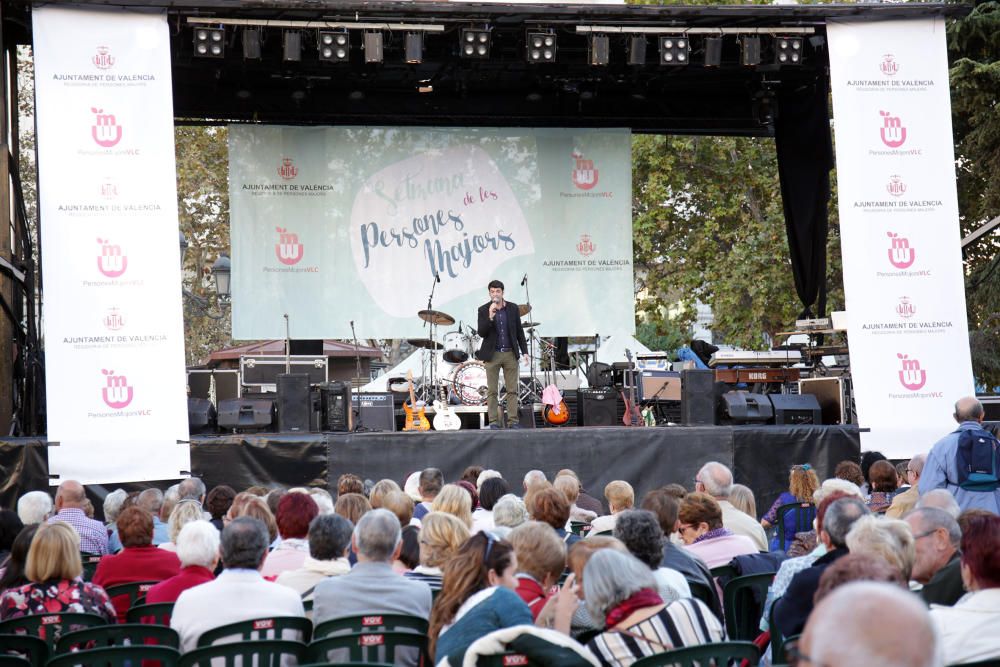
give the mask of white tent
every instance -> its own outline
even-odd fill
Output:
[[[626,350],[630,350],[634,362],[637,355],[652,353],[650,349],[633,337],[628,335],[615,335],[604,338],[595,353],[594,360],[598,362],[609,364],[627,361]]]

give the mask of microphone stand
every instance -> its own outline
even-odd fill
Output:
[[[531,379],[530,387],[527,393],[528,397],[533,397],[539,400],[542,398],[534,393],[537,383],[535,368],[534,343],[534,330],[529,340],[529,375]],[[526,303],[529,307],[529,313],[532,312],[531,307],[530,296],[527,273],[525,273],[522,283],[525,288]]]
[[[290,337],[289,316],[286,312],[284,316],[286,327],[285,350],[285,373],[290,374]]]
[[[355,352],[356,370],[356,376],[360,382],[362,372],[361,368],[360,353],[353,320],[350,323]],[[358,407],[354,424],[354,431],[361,431],[365,430],[363,424],[360,395],[358,397]],[[352,390],[352,401],[354,394]],[[350,408],[353,410],[353,406]]]
[[[429,404],[428,395],[428,391],[430,391],[430,400],[434,400],[434,386],[436,379],[436,364],[437,350],[432,348],[430,351],[430,381],[429,386],[423,386],[422,399]],[[433,301],[436,284],[440,282],[440,274],[436,272],[433,277],[432,288],[428,297],[427,308],[428,311],[433,311]],[[430,339],[432,343],[436,343],[436,324],[430,321]],[[428,320],[424,320],[424,327],[428,325]]]

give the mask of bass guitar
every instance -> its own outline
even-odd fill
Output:
[[[632,374],[633,380],[629,386],[629,395],[627,398],[622,390],[622,396],[625,408],[622,421],[624,425],[628,427],[641,426],[646,426],[646,423],[636,402],[635,395],[635,380],[634,365],[632,355],[629,349],[625,350],[627,359],[632,367]]]
[[[458,415],[452,407],[448,404],[444,387],[440,389],[440,399],[433,402],[435,413],[433,420],[434,429],[438,431],[452,431],[461,429],[461,421]]]
[[[413,388],[412,371],[408,371],[407,376],[409,391],[409,403],[404,403],[404,411],[406,416],[403,431],[425,431],[430,430],[431,425],[426,416],[423,404],[418,406],[416,402]]]

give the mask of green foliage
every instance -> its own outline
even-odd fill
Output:
[[[679,326],[677,321],[672,319],[666,319],[656,322],[639,322],[636,326],[636,339],[651,350],[656,351],[673,351],[690,343],[690,337],[687,326]]]

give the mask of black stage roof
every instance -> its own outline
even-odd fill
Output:
[[[366,125],[624,127],[641,132],[772,136],[778,97],[809,95],[818,81],[829,76],[824,26],[829,18],[878,19],[965,15],[969,7],[943,4],[642,6],[616,5],[553,5],[381,2],[209,2],[54,2],[48,4],[91,7],[162,8],[168,10],[171,33],[175,115],[180,123],[259,122],[289,124]],[[30,4],[17,0],[1,2],[5,44],[30,42]],[[351,47],[348,62],[336,64],[318,60],[319,30],[347,30]],[[224,26],[225,55],[221,59],[194,56],[194,29]],[[527,63],[527,33],[538,31],[556,35],[555,63]],[[683,35],[691,44],[688,66],[661,65],[659,37]],[[462,29],[489,30],[490,57],[470,60],[459,55]],[[801,65],[775,66],[775,39],[793,35],[802,39]],[[364,27],[383,35],[382,63],[365,63]],[[762,45],[760,65],[741,65],[742,40],[757,32]],[[608,35],[609,64],[595,65],[589,62],[592,33]],[[405,63],[404,48],[408,31],[423,34],[422,63]],[[301,59],[296,62],[283,59],[284,31],[301,33]],[[633,35],[646,37],[645,65],[629,65],[626,59]],[[262,45],[259,59],[243,58],[244,33],[259,28]],[[722,36],[721,64],[705,67],[705,39]]]

